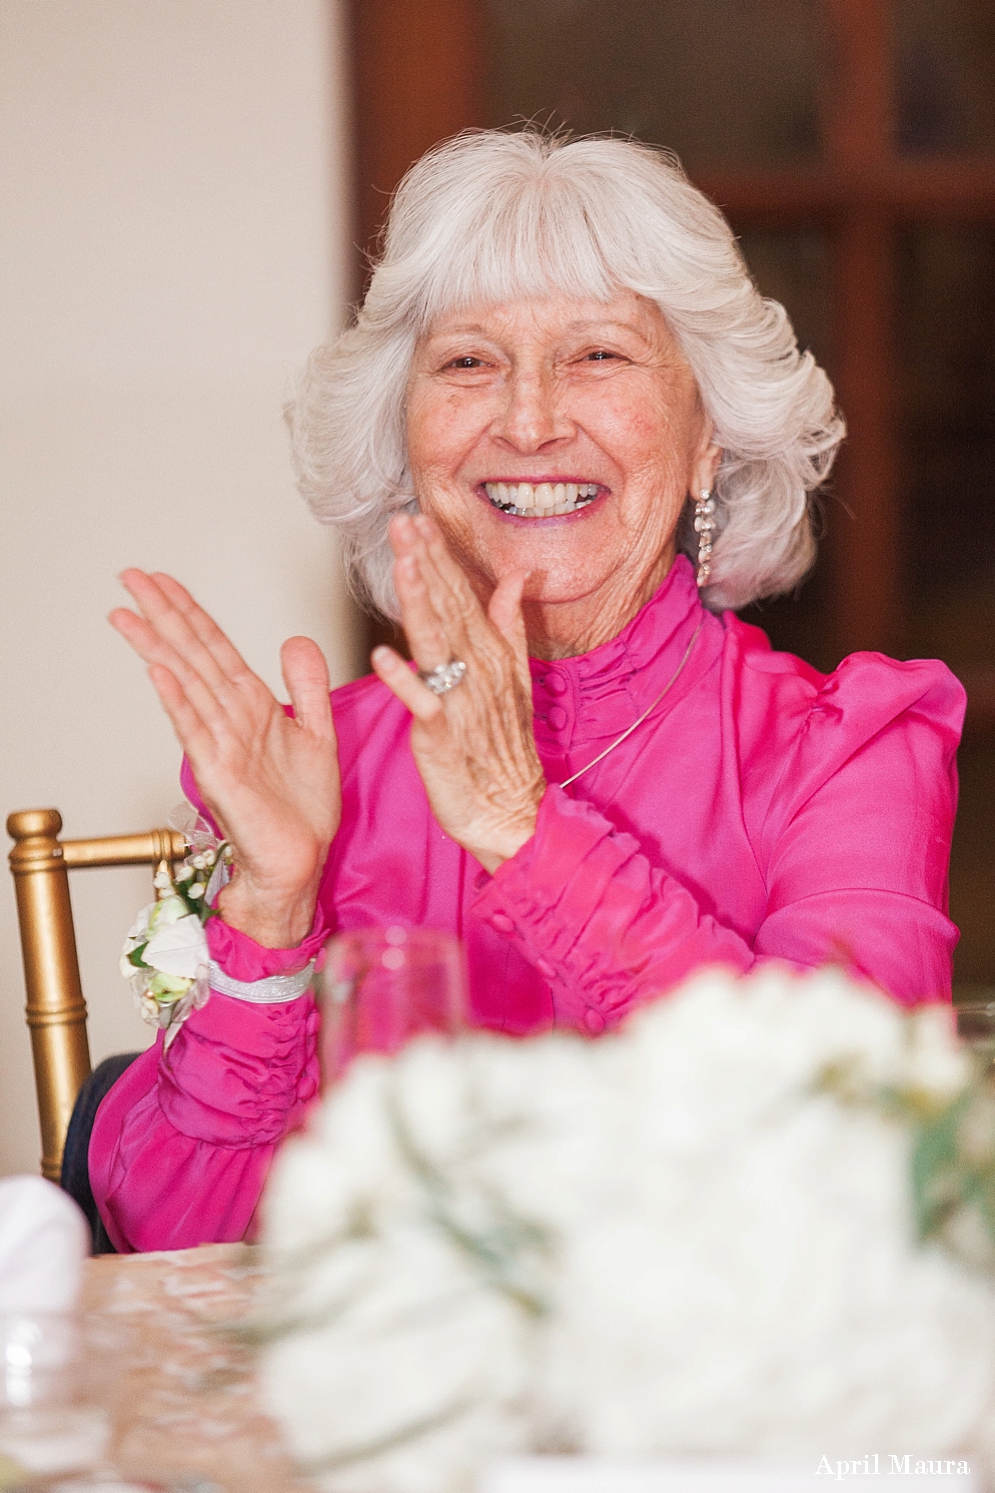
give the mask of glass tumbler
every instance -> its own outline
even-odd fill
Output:
[[[29,1474],[47,1474],[91,1468],[102,1462],[111,1433],[106,1412],[91,1400],[93,1366],[87,1361],[83,1324],[74,1314],[53,1312],[0,1312],[0,1458]]]
[[[440,930],[394,926],[360,929],[338,934],[327,944],[322,979],[322,1073],[326,1086],[340,1078],[354,1055],[361,1052],[397,1053],[412,1037],[426,1031],[455,1036],[463,1027],[466,1005],[466,980],[462,944],[451,934]]]

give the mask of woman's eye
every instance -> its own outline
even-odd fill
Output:
[[[615,360],[618,355],[603,349],[600,349],[592,351],[585,355],[585,360],[590,361],[604,361]]]
[[[472,370],[483,366],[482,359],[469,355],[465,355],[452,360],[446,365],[449,368],[461,370],[467,369]]]

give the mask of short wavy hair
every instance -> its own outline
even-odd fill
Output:
[[[809,351],[801,353],[784,307],[759,295],[724,217],[687,179],[673,154],[620,138],[572,138],[531,130],[467,132],[429,152],[411,168],[394,197],[379,259],[355,322],[333,344],[314,351],[287,412],[300,490],[318,519],[339,529],[350,586],[360,603],[397,619],[387,528],[394,512],[418,510],[407,465],[405,396],[416,341],[440,315],[476,302],[499,303],[554,293],[604,300],[629,289],[659,306],[693,372],[722,454],[715,484],[718,529],[704,601],[715,611],[786,591],[804,575],[814,558],[811,494],[826,477],[844,432],[831,384]],[[678,545],[694,559],[697,546],[687,504],[678,531]]]

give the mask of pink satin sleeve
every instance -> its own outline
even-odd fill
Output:
[[[98,1108],[89,1154],[92,1191],[111,1239],[119,1252],[187,1248],[201,1243],[241,1241],[248,1230],[276,1145],[301,1123],[318,1089],[317,1036],[319,1017],[311,994],[275,1005],[255,1005],[213,992],[206,1006],[192,1014],[164,1055],[161,1038],[126,1070]]]
[[[873,983],[904,1003],[950,1000],[952,953],[959,933],[947,913],[947,868],[957,795],[955,756],[963,714],[965,692],[949,672],[934,663],[895,664],[872,655],[855,655],[825,681],[786,760],[769,759],[768,770],[776,784],[753,848],[767,887],[767,914],[749,941],[704,912],[675,872],[650,863],[634,837],[618,830],[593,806],[557,787],[546,789],[533,838],[490,878],[482,877],[474,911],[511,939],[551,983],[557,1023],[567,1022],[597,1035],[635,1006],[672,988],[694,969],[711,963],[743,973],[765,959],[804,969],[833,963]]]
[[[688,972],[703,965],[720,964],[742,973],[754,963],[754,951],[744,939],[702,912],[694,896],[673,877],[650,863],[633,837],[619,831],[590,804],[570,798],[562,788],[549,787],[542,800],[535,835],[483,885],[473,911],[511,938],[551,983],[557,1022],[597,1035],[620,1020],[634,1006],[676,986]]]
[[[122,1074],[99,1106],[92,1132],[88,1157],[92,1192],[109,1236],[119,1252],[188,1248],[204,1242],[234,1242],[246,1237],[277,1144],[301,1123],[319,1089],[317,1046],[319,1016],[310,993],[288,1002],[260,1005],[212,991],[205,1007],[191,1013],[166,1052],[161,1038]],[[210,956],[231,978],[246,982],[299,971],[316,955],[329,935],[324,911],[319,903],[311,931],[301,946],[271,950],[215,917],[205,925]],[[191,803],[209,819],[185,759],[180,780]]]
[[[318,1013],[310,993],[288,1002],[260,1006],[213,991],[206,1005],[191,1014],[166,1052],[161,1037],[117,1081],[99,1107],[91,1136],[89,1162],[92,1192],[111,1241],[119,1252],[188,1248],[204,1242],[236,1242],[246,1237],[276,1148],[281,1139],[301,1123],[319,1088],[317,1051]],[[206,926],[210,957],[234,979],[249,982],[298,971],[318,952],[329,933],[320,907],[305,943],[292,949],[269,949],[215,917]],[[195,807],[206,814],[185,761],[182,783]]]

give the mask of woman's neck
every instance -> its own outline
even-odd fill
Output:
[[[578,656],[589,652],[618,635],[653,596],[670,570],[675,556],[675,548],[670,548],[634,590],[630,576],[622,576],[591,595],[560,602],[523,601],[523,613],[530,657],[550,661]]]

